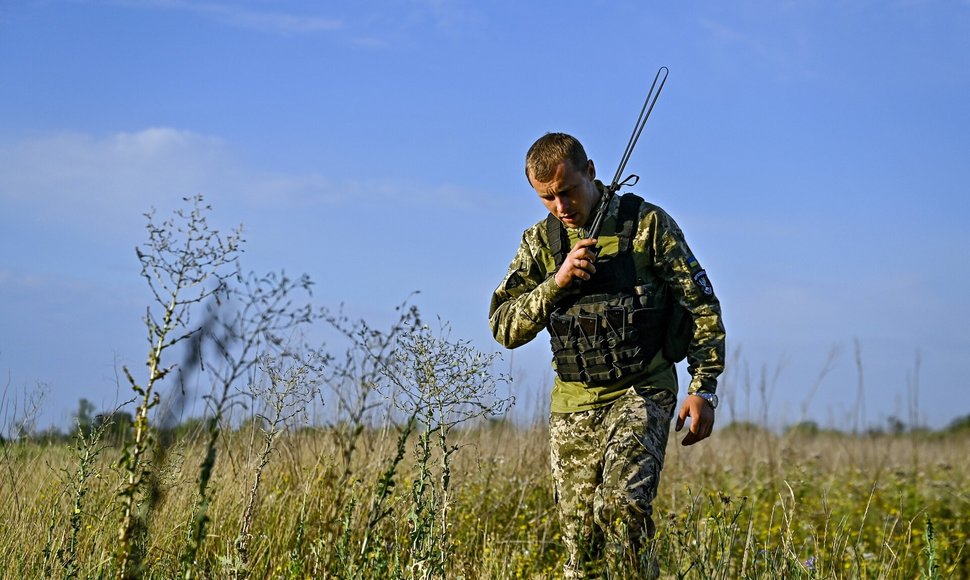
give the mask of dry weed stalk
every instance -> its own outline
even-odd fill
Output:
[[[338,495],[336,505],[342,504],[343,495],[353,474],[353,461],[363,434],[373,423],[372,411],[383,406],[387,402],[380,394],[379,389],[385,376],[397,374],[391,354],[398,340],[403,334],[414,331],[422,324],[418,308],[406,301],[395,308],[399,317],[386,331],[375,328],[362,319],[352,321],[341,310],[335,314],[325,313],[323,319],[342,336],[350,341],[350,346],[345,350],[344,359],[333,367],[325,385],[334,402],[334,418],[329,430],[339,449],[342,469],[336,486]]]
[[[386,377],[396,388],[395,404],[410,417],[415,418],[423,428],[415,449],[417,473],[411,488],[410,535],[410,576],[416,578],[446,577],[452,547],[450,530],[452,455],[460,449],[451,440],[451,431],[455,426],[477,419],[503,415],[513,403],[513,397],[498,395],[498,384],[510,382],[510,377],[493,375],[491,369],[498,353],[486,354],[479,351],[468,341],[450,339],[450,326],[441,321],[438,334],[425,325],[401,336],[393,355],[398,371]],[[437,454],[437,467],[431,464]]]
[[[281,274],[271,273],[261,277],[251,274],[247,277],[237,276],[236,284],[228,287],[225,301],[218,305],[210,305],[209,321],[200,337],[198,359],[210,358],[201,368],[212,378],[213,391],[205,397],[210,406],[210,415],[206,422],[206,439],[197,486],[197,499],[190,518],[182,560],[182,578],[188,580],[196,576],[197,557],[209,522],[208,510],[211,500],[209,486],[215,466],[218,440],[225,415],[232,401],[232,387],[250,373],[260,357],[272,352],[279,352],[284,340],[282,336],[311,322],[315,316],[309,304],[295,305],[293,294],[299,290],[309,295],[312,282],[305,275],[295,280]],[[207,358],[203,351],[211,353]]]
[[[255,416],[262,423],[261,446],[257,455],[252,484],[244,509],[236,542],[238,565],[233,573],[236,578],[248,577],[249,553],[252,525],[263,474],[276,447],[276,439],[298,418],[306,418],[306,406],[318,396],[325,366],[328,360],[328,356],[318,351],[310,350],[303,353],[284,352],[278,356],[264,355],[257,364],[263,380],[250,385],[250,394],[264,411]]]
[[[140,400],[135,412],[133,441],[125,448],[120,462],[127,474],[119,495],[122,506],[122,517],[119,525],[116,561],[118,578],[129,578],[139,575],[147,526],[146,519],[155,496],[151,489],[146,495],[143,485],[150,476],[146,455],[152,444],[148,413],[160,402],[157,386],[175,366],[164,364],[165,353],[176,345],[191,338],[201,331],[202,324],[192,324],[192,312],[211,299],[219,300],[226,290],[226,281],[238,268],[240,233],[238,229],[224,237],[208,224],[206,215],[212,206],[204,205],[201,194],[184,200],[192,204],[189,211],[177,210],[174,217],[157,224],[153,212],[146,213],[149,242],[135,250],[142,266],[141,275],[146,280],[155,303],[146,309],[145,321],[150,347],[147,362],[148,372],[144,383],[139,383],[126,366],[123,370],[131,387]]]
[[[82,518],[86,511],[85,498],[90,490],[90,479],[101,475],[95,468],[95,464],[106,447],[104,440],[106,433],[113,427],[115,414],[121,409],[120,405],[112,413],[105,415],[103,420],[98,421],[86,427],[79,422],[73,445],[76,464],[73,474],[65,468],[64,472],[68,483],[66,491],[70,493],[72,498],[70,513],[68,520],[69,533],[66,548],[60,550],[58,555],[65,579],[78,577],[80,570],[78,564],[78,544],[82,526]]]

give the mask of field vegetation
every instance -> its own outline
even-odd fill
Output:
[[[3,389],[0,430],[0,578],[559,578],[564,557],[549,477],[548,434],[544,417],[515,422],[508,419],[510,378],[495,371],[494,357],[451,335],[446,322],[427,323],[415,307],[402,303],[393,322],[380,328],[337,311],[310,307],[311,280],[276,274],[243,274],[239,268],[240,233],[221,234],[207,224],[208,208],[199,197],[187,200],[189,208],[162,222],[148,214],[148,240],[137,252],[152,300],[144,319],[148,337],[146,369],[122,369],[131,400],[114,409],[99,410],[81,398],[71,432],[38,431],[34,420],[41,401],[29,394],[22,404],[10,405],[9,384]],[[656,558],[666,578],[970,578],[970,416],[937,433],[894,422],[886,429],[852,433],[824,430],[808,420],[779,433],[742,420],[720,426],[711,440],[687,449],[671,438],[655,513],[658,532],[644,558]],[[207,405],[204,416],[184,419],[185,393],[201,389]],[[329,328],[330,346],[310,345],[307,330]],[[326,411],[311,422],[307,411],[317,405]],[[611,569],[611,577],[629,578],[629,570]]]
[[[193,515],[199,510],[199,477],[208,452],[202,423],[173,441],[163,460],[151,465],[160,484],[142,537],[140,567],[129,574],[148,578],[199,577],[310,578],[343,577],[555,578],[563,559],[549,477],[546,428],[494,421],[450,432],[447,493],[442,478],[442,455],[433,449],[429,458],[420,432],[413,432],[400,447],[403,424],[359,431],[347,464],[345,432],[335,427],[297,429],[277,435],[267,464],[262,454],[268,426],[255,421],[223,435],[209,486],[206,533],[193,545]],[[967,433],[919,435],[774,434],[730,425],[698,449],[685,449],[671,441],[657,508],[658,534],[652,546],[667,576],[682,578],[970,578],[967,544],[970,540],[970,464]],[[0,577],[114,577],[126,471],[118,464],[120,446],[88,447],[25,441],[6,445],[0,500],[9,510],[0,523]],[[246,556],[240,554],[244,532]]]

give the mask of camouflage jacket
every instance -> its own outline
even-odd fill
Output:
[[[723,371],[725,354],[725,333],[718,300],[704,271],[691,252],[679,227],[669,215],[656,205],[645,202],[640,207],[638,227],[632,247],[637,276],[653,285],[665,285],[694,318],[695,330],[688,353],[688,370],[692,377],[688,392],[715,392],[717,376]],[[511,349],[529,342],[547,327],[550,314],[561,299],[582,291],[577,287],[559,288],[553,279],[556,269],[543,220],[525,231],[518,251],[504,279],[492,296],[489,315],[492,334],[500,344]],[[650,387],[677,390],[676,377],[671,364],[659,352],[642,375],[630,377],[614,385],[596,386],[564,381],[557,376],[552,390],[552,412],[572,412],[597,407],[610,403],[630,387]],[[602,255],[615,254],[619,246],[615,232],[620,196],[614,196],[598,242]],[[581,229],[567,228],[570,247],[580,239]]]

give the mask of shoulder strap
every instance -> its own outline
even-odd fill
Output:
[[[546,219],[546,231],[550,249],[554,257],[557,269],[561,266],[569,249],[568,236],[561,222],[550,213]]]
[[[622,254],[631,250],[632,241],[638,226],[637,220],[643,199],[631,192],[621,196],[617,219],[618,254]],[[562,265],[569,248],[568,235],[561,222],[550,213],[545,220],[547,237],[550,249],[554,257],[557,268]]]
[[[639,210],[644,200],[631,192],[621,196],[617,219],[618,254],[622,254],[630,251],[632,244],[632,240],[636,233],[638,224]]]

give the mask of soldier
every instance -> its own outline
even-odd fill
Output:
[[[585,227],[591,222],[605,189],[578,139],[562,133],[548,133],[533,144],[526,155],[526,176],[550,215],[524,232],[521,244],[505,278],[493,294],[490,307],[490,325],[497,342],[510,349],[531,341],[543,328],[549,331],[556,374],[551,396],[550,438],[554,490],[568,559],[564,569],[567,579],[629,570],[644,576],[657,575],[656,562],[644,554],[643,546],[655,533],[652,511],[678,390],[674,362],[687,357],[692,378],[675,426],[678,432],[691,419],[683,444],[689,446],[710,436],[714,422],[716,379],[723,369],[725,332],[712,284],[686,244],[680,228],[662,209],[631,194],[612,198],[598,239],[586,239]]]

